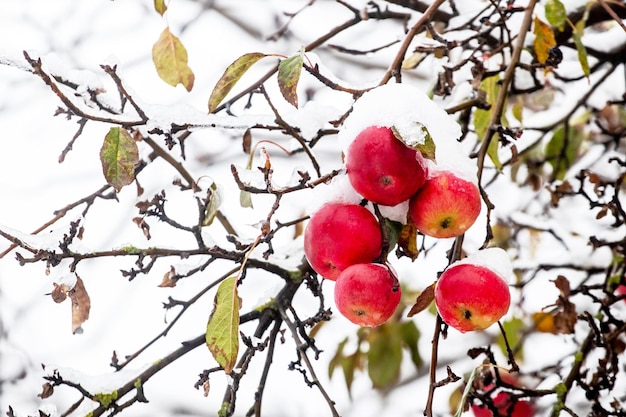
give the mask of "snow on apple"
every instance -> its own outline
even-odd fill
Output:
[[[440,316],[445,323],[463,333],[475,330],[484,330],[502,318],[508,311],[511,298],[507,282],[509,275],[499,275],[513,268],[509,265],[505,265],[504,259],[499,251],[504,252],[501,248],[485,249],[486,254],[471,255],[467,260],[458,261],[449,266],[441,275],[437,281],[435,288],[435,303]],[[495,261],[492,265],[491,261]]]

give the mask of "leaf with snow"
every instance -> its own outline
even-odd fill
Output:
[[[138,161],[138,148],[136,143],[125,129],[118,127],[112,127],[109,131],[106,136],[100,152],[100,158],[104,176],[108,184],[112,186],[119,192],[121,188],[133,182],[135,178],[135,166]]]
[[[161,34],[159,38],[152,48],[152,59],[158,74],[163,81],[173,86],[182,84],[189,92],[193,87],[195,77],[188,64],[188,59],[187,50],[178,38],[172,34],[167,26]]]
[[[213,112],[240,79],[254,64],[268,55],[254,51],[253,53],[247,53],[241,56],[228,66],[214,87],[208,102],[209,113]]]
[[[167,10],[167,5],[165,4],[165,0],[154,0],[154,8],[162,17]]]
[[[239,312],[241,305],[241,301],[238,295],[237,286],[237,277],[232,276],[222,282],[218,288],[214,301],[214,307],[207,325],[205,340],[210,352],[218,363],[224,370],[226,374],[230,374],[235,366],[238,354],[239,344]]]
[[[303,65],[304,52],[303,48],[299,53],[290,57],[280,61],[277,75],[279,88],[285,100],[298,109],[297,87],[302,69]]]
[[[425,125],[419,122],[414,122],[417,126],[417,130],[419,134],[413,135],[418,137],[411,137],[411,138],[401,135],[399,129],[394,126],[391,128],[394,136],[410,148],[418,152],[426,159],[431,160],[436,163],[435,157],[436,153],[436,146],[432,137],[429,131]]]
[[[548,60],[550,49],[557,45],[552,27],[535,16],[534,23],[534,27],[533,32],[535,36],[533,44],[534,50],[538,61],[543,64]]]

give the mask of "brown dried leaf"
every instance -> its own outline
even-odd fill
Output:
[[[417,258],[419,254],[419,250],[417,244],[417,240],[418,230],[416,226],[412,223],[408,223],[403,225],[398,237],[398,249],[401,255],[408,256],[413,262]]]
[[[568,298],[570,295],[570,287],[569,282],[566,277],[560,275],[553,281],[555,285],[559,290],[564,298]]]
[[[64,284],[60,285],[56,283],[53,283],[54,287],[53,291],[51,293],[52,298],[55,303],[60,303],[64,301],[66,299],[69,288],[65,285]]]
[[[554,317],[554,325],[557,333],[564,334],[574,334],[574,327],[577,321],[577,314],[575,309],[575,305],[567,300],[561,300],[563,305],[563,310],[558,312]]]
[[[171,266],[169,271],[164,274],[162,282],[157,286],[162,288],[169,287],[175,287],[177,282],[177,280],[173,279],[172,278],[176,276],[176,272],[174,266]]]
[[[50,397],[53,394],[54,390],[53,386],[49,383],[44,383],[42,386],[42,392],[37,396],[43,399]]]
[[[68,292],[68,294],[72,302],[72,328],[73,334],[82,333],[82,324],[89,318],[90,306],[90,299],[81,278],[77,276],[76,284],[73,289]]]
[[[251,145],[252,137],[250,128],[248,128],[244,133],[243,138],[242,145],[244,153],[249,154],[250,154],[251,150]]]
[[[433,283],[422,291],[416,299],[415,304],[411,308],[407,315],[410,317],[426,309],[431,304],[434,299],[434,295],[435,283]]]

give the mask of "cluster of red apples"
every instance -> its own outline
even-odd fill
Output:
[[[384,126],[370,126],[360,132],[351,143],[345,155],[346,174],[353,188],[366,200],[379,206],[395,206],[408,201],[407,222],[411,222],[422,234],[436,238],[458,237],[471,227],[480,213],[481,199],[477,185],[471,180],[428,163],[419,151],[406,145],[394,129]],[[397,277],[383,253],[384,230],[377,217],[365,205],[328,202],[313,214],[305,231],[304,242],[305,254],[312,268],[326,279],[335,281],[335,302],[340,313],[355,324],[374,327],[386,322],[394,313],[400,301],[401,291]],[[461,262],[450,266],[440,277],[435,288],[435,301],[440,315],[446,323],[462,332],[486,328],[498,320],[509,310],[510,298],[507,284],[499,273],[480,263]]]

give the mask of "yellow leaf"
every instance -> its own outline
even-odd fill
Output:
[[[167,83],[174,86],[182,84],[189,92],[193,87],[195,76],[187,64],[188,60],[187,52],[184,46],[179,39],[170,32],[169,27],[166,27],[152,49],[152,56],[158,75]]]
[[[535,34],[534,47],[535,52],[538,62],[545,64],[549,56],[550,49],[556,46],[556,42],[553,31],[551,26],[536,17],[535,16],[533,33]]]

